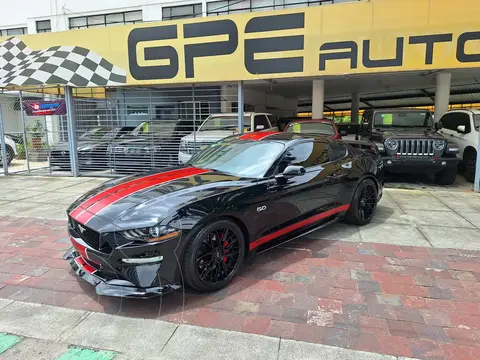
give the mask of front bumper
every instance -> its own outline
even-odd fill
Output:
[[[111,252],[107,253],[96,250],[87,245],[82,239],[70,233],[70,239],[73,247],[64,255],[64,259],[68,260],[75,273],[90,284],[94,285],[97,294],[109,296],[147,298],[167,293],[181,288],[181,279],[176,252],[179,239],[173,239],[160,244],[141,246],[130,248],[113,249]],[[157,259],[148,263],[126,264],[125,259],[133,260],[146,259]]]
[[[460,159],[456,157],[448,157],[433,159],[435,158],[411,157],[402,157],[398,158],[393,156],[382,156],[384,167],[385,170],[389,172],[402,173],[436,173],[445,169],[455,167],[459,164]]]

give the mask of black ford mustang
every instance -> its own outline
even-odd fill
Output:
[[[289,240],[340,219],[353,224],[362,225],[370,222],[382,193],[383,181],[382,161],[375,147],[364,149],[345,143],[321,137],[290,133],[258,132],[249,134],[232,136],[212,145],[193,157],[187,165],[110,181],[84,195],[69,208],[69,234],[73,247],[65,256],[77,274],[95,286],[98,294],[131,297],[149,297],[180,288],[183,283],[199,291],[213,291],[226,286],[239,269],[245,258],[260,250]]]

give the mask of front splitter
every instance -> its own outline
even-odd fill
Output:
[[[81,255],[72,248],[65,254],[63,258],[69,261],[70,265],[76,274],[85,281],[93,285],[98,295],[128,298],[138,298],[147,299],[168,293],[182,288],[180,284],[167,284],[159,287],[141,288],[126,280],[120,279],[112,279],[108,280],[98,276],[99,271],[90,265],[83,259]]]

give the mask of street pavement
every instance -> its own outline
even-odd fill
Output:
[[[61,258],[69,243],[66,233],[66,206],[105,178],[15,177],[0,177],[0,304],[0,359],[210,359],[214,356],[235,359],[322,359],[395,360],[403,357],[430,360],[478,360],[480,356],[480,197],[464,187],[452,188],[416,186],[409,190],[402,186],[386,189],[373,222],[362,228],[339,223],[254,257],[246,263],[242,271],[229,287],[216,293],[204,295],[186,290],[147,301],[98,297],[90,285],[77,278]]]

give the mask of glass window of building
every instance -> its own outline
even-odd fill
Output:
[[[202,17],[202,3],[197,4],[183,5],[182,6],[164,7],[162,9],[162,20],[171,20],[183,18],[187,18]]]
[[[27,34],[28,32],[26,27],[22,27],[24,28],[20,28],[2,29],[0,31],[0,36],[11,36]]]
[[[224,15],[224,14],[241,13],[266,10],[274,10],[290,8],[313,6],[347,2],[358,1],[360,0],[245,0],[241,1],[235,0],[224,0],[220,1],[207,2],[207,16]]]
[[[90,28],[111,26],[120,25],[140,23],[143,22],[142,10],[134,11],[113,13],[69,18],[69,25],[70,29]]]
[[[39,21],[36,21],[36,29],[37,33],[42,33],[51,32],[51,21],[49,20],[43,20]]]

